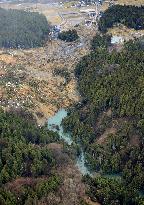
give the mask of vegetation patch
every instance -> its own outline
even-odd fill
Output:
[[[76,30],[73,29],[73,30],[64,31],[60,33],[59,32],[58,38],[61,40],[68,42],[72,42],[78,39],[79,37]]]
[[[140,39],[126,43],[120,52],[113,51],[109,54],[109,46],[105,43],[105,35],[103,40],[99,41],[99,45],[97,47],[97,35],[92,42],[93,46],[96,41],[96,48],[92,46],[92,52],[88,55],[83,57],[76,67],[75,74],[78,80],[78,88],[83,100],[72,109],[67,117],[63,121],[65,130],[70,131],[76,143],[80,143],[85,151],[86,162],[90,169],[101,173],[102,176],[86,181],[90,186],[89,196],[91,197],[93,201],[98,201],[104,205],[110,204],[127,205],[132,204],[139,205],[144,203],[144,197],[139,193],[143,193],[144,178],[143,174],[144,166],[144,152],[143,139],[144,129],[143,110],[144,104],[143,91],[143,83],[144,73],[143,69],[144,63],[144,46],[143,39]],[[115,181],[115,176],[120,176],[121,181]],[[108,180],[103,174],[108,174],[111,176]]]
[[[20,10],[7,10],[0,8],[0,47],[11,48],[31,48],[41,46],[45,43],[48,38],[48,35],[50,30],[50,26],[47,21],[45,16],[41,14],[34,12],[28,12]]]
[[[52,176],[51,170],[55,165],[55,160],[49,148],[45,145],[49,143],[54,142],[60,140],[57,134],[47,130],[47,128],[45,127],[38,128],[34,120],[30,114],[26,112],[20,111],[11,111],[8,113],[3,112],[5,111],[0,110],[0,148],[1,146],[0,153],[0,204],[24,204],[29,202],[29,204],[33,204],[34,201],[38,201],[43,197],[56,190],[60,183],[60,179],[56,176]]]
[[[128,27],[129,28],[134,28],[135,30],[139,30],[144,29],[144,6],[139,7],[130,5],[129,6],[123,5],[125,6],[119,5],[114,5],[106,10],[100,19],[99,24],[99,30],[103,32],[106,32],[108,28],[114,27],[113,26],[118,24],[122,24]]]

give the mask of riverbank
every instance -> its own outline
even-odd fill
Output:
[[[82,182],[82,176],[86,175],[95,176],[95,173],[94,175],[90,172],[85,164],[85,158],[83,150],[80,147],[80,151],[79,156],[76,156],[76,158],[73,162],[73,166],[71,167],[65,167],[65,172],[61,171],[58,172],[61,173],[65,173],[64,176],[68,174],[69,172],[73,173],[73,177],[71,180],[77,181],[77,176],[75,176],[76,172],[78,174],[79,172],[78,181],[78,185],[75,189],[78,194],[78,190],[79,190],[81,198],[89,205],[101,205],[97,202],[95,202],[91,201],[90,197],[87,196],[85,192],[86,192],[86,187]],[[64,131],[62,125],[62,121],[67,115],[67,111],[63,108],[62,108],[52,117],[48,119],[48,129],[58,133],[60,137],[60,139],[64,140],[64,142],[70,146],[74,143],[74,142],[70,134],[71,133],[64,133]],[[55,143],[54,143],[49,147],[53,150],[55,150],[55,152],[59,152],[59,154],[57,156],[59,155],[60,157],[60,152],[59,150],[63,148],[59,145]],[[61,164],[62,162],[63,161],[59,159],[60,163]],[[71,204],[73,204],[72,201]],[[61,165],[59,166],[61,167]]]

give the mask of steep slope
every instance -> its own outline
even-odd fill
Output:
[[[109,54],[107,46],[109,44],[104,41],[99,41],[102,45],[93,46],[93,51],[82,59],[77,66],[75,73],[78,79],[78,88],[80,93],[83,97],[83,101],[70,111],[70,115],[63,121],[65,129],[71,131],[75,141],[81,143],[85,151],[86,161],[91,170],[105,174],[110,174],[110,179],[102,176],[94,179],[85,178],[90,187],[89,193],[93,200],[97,200],[103,204],[122,204],[142,204],[144,201],[143,195],[139,194],[143,192],[144,178],[143,174],[144,166],[143,125],[143,116],[144,100],[143,96],[144,58],[144,48],[143,39],[140,39],[133,42],[131,41],[125,44],[122,50],[119,52],[114,51]],[[101,38],[96,36],[96,40]],[[118,178],[112,176],[119,176]],[[95,44],[97,41],[93,41]]]
[[[85,192],[85,187],[81,180],[81,175],[71,158],[68,150],[60,140],[57,134],[48,130],[46,126],[42,127],[38,127],[35,122],[30,113],[14,110],[8,113],[0,110],[0,204],[5,205],[30,205],[34,204],[43,205],[41,204],[54,205],[58,204],[65,205],[78,205],[83,204],[86,197]]]

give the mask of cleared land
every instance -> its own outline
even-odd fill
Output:
[[[68,107],[79,101],[80,97],[76,88],[76,81],[73,73],[75,66],[81,57],[89,52],[89,41],[95,34],[95,29],[85,27],[84,25],[76,28],[80,37],[78,41],[73,43],[67,43],[57,40],[53,40],[47,43],[44,47],[24,50],[16,49],[1,49],[0,54],[0,97],[1,105],[6,109],[13,107],[18,109],[21,108],[25,108],[32,112],[36,118],[39,124],[43,124],[47,118],[53,115],[60,107]],[[37,11],[44,14],[50,23],[54,25],[61,25],[61,29],[67,29],[72,28],[75,24],[83,22],[87,17],[80,14],[77,8],[57,5],[58,4],[39,4],[28,3],[16,4],[4,3],[0,6],[6,9],[20,9],[28,11]],[[65,75],[61,75],[61,71],[65,71]],[[76,12],[79,15],[75,15]]]
[[[46,46],[44,47],[34,49],[22,50],[15,49],[3,50],[0,51],[0,98],[1,104],[6,110],[12,107],[21,108],[25,108],[32,112],[36,117],[39,124],[43,124],[47,118],[53,115],[58,109],[62,107],[66,107],[70,106],[79,101],[79,96],[77,92],[76,85],[76,81],[74,77],[73,71],[76,64],[82,56],[88,52],[89,48],[89,41],[85,41],[85,37],[82,35],[80,40],[74,43],[66,43],[61,41],[55,40],[51,42],[48,42]],[[81,28],[79,28],[79,33],[81,36]],[[65,74],[61,74],[61,71],[65,71]],[[90,32],[88,29],[87,34]]]
[[[33,49],[24,50],[8,49],[0,49],[0,103],[6,110],[12,107],[21,108],[26,108],[34,114],[39,124],[43,124],[47,118],[53,115],[60,107],[68,107],[79,101],[80,97],[77,91],[77,83],[73,73],[75,66],[81,57],[85,55],[89,52],[89,43],[90,41],[97,31],[95,27],[87,27],[84,25],[84,21],[88,16],[80,14],[79,9],[74,7],[68,7],[68,5],[61,6],[50,4],[12,4],[6,3],[1,5],[2,8],[8,8],[22,9],[30,11],[37,11],[44,14],[52,24],[61,24],[61,29],[69,29],[74,27],[72,26],[80,22],[80,25],[74,29],[76,29],[80,37],[78,41],[73,43],[67,43],[57,40],[53,40],[47,43],[44,47]],[[126,40],[134,37],[138,37],[144,34],[144,31],[138,31],[130,30],[122,26],[121,26],[108,30],[112,35],[121,36]],[[108,7],[108,2],[105,2],[99,10],[104,10]]]

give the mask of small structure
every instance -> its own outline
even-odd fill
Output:
[[[120,44],[124,42],[124,39],[120,36],[112,36],[111,40],[111,44]]]
[[[92,21],[90,19],[86,19],[88,20],[85,20],[85,24],[88,28],[89,27],[92,25]]]
[[[83,10],[80,10],[81,13],[84,14],[88,15],[90,17],[95,17],[96,16],[96,12],[95,9],[87,9]]]

